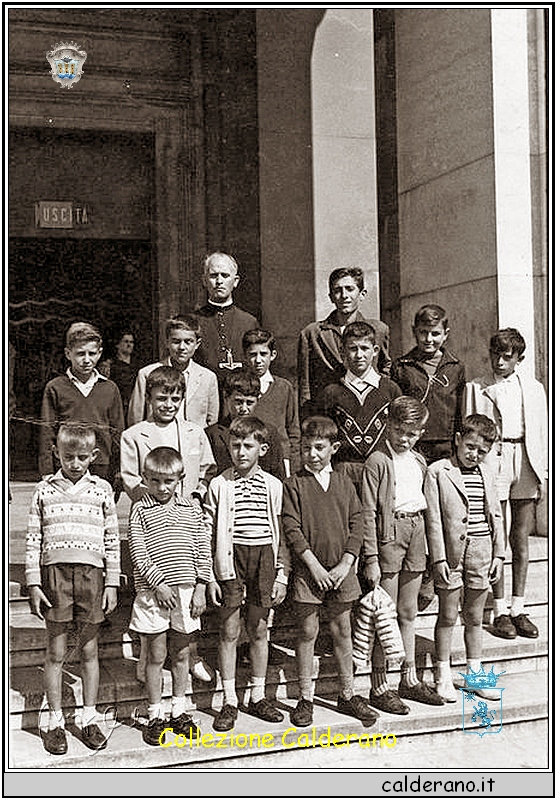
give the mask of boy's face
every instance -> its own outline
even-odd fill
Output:
[[[151,405],[153,421],[160,425],[166,425],[173,421],[177,414],[184,395],[178,388],[169,391],[163,388],[154,387],[149,397]]]
[[[511,350],[504,352],[490,351],[490,359],[493,372],[495,376],[505,378],[510,376],[514,371],[518,363],[519,363],[523,360],[523,356],[519,355]]]
[[[400,454],[404,453],[412,449],[423,433],[424,429],[423,425],[414,423],[401,423],[388,420],[386,433],[386,437],[395,453]]]
[[[229,442],[229,450],[232,461],[237,471],[242,475],[246,475],[255,469],[258,464],[259,460],[268,450],[268,445],[257,441],[253,433],[242,439],[231,435]]]
[[[378,346],[368,337],[364,337],[359,339],[348,339],[343,346],[343,358],[345,366],[355,375],[359,377],[365,374],[372,364],[379,350]]]
[[[98,453],[98,448],[94,445],[92,441],[84,440],[81,442],[65,442],[62,440],[54,448],[54,453],[60,462],[62,471],[65,477],[69,479],[72,483],[76,483],[87,471],[90,465],[95,459]]]
[[[463,436],[457,432],[455,436],[456,455],[460,464],[466,468],[470,469],[476,466],[483,461],[491,449],[492,445],[476,432],[471,432]]]
[[[445,329],[443,323],[439,322],[434,325],[420,325],[417,327],[413,327],[413,331],[418,348],[421,354],[425,356],[432,356],[436,354],[448,338],[449,332],[449,328]]]
[[[95,340],[87,342],[79,343],[70,348],[66,347],[65,352],[66,357],[71,363],[70,369],[74,376],[84,383],[90,378],[102,354],[102,349]]]
[[[228,403],[228,408],[231,419],[238,417],[248,416],[253,414],[257,403],[258,397],[253,395],[247,395],[236,391],[231,394],[227,401]]]
[[[143,480],[149,493],[159,502],[163,504],[167,503],[173,496],[179,483],[182,479],[183,473],[176,473],[172,474],[155,472],[148,469],[143,470]]]
[[[237,271],[232,262],[224,255],[213,257],[204,274],[204,283],[208,293],[209,300],[221,304],[227,302],[230,298],[234,289],[238,285],[239,279]]]
[[[270,368],[271,363],[275,360],[277,354],[276,350],[271,350],[267,344],[252,344],[246,349],[245,354],[250,365],[254,372],[260,377],[264,375]]]
[[[360,290],[354,278],[349,276],[346,276],[339,279],[335,282],[329,295],[330,300],[341,314],[349,315],[358,310],[362,300],[367,292],[365,288]]]
[[[167,341],[167,346],[171,363],[178,371],[183,371],[188,365],[193,355],[199,346],[200,342],[195,332],[182,329],[175,329],[170,332]]]
[[[134,338],[132,334],[125,334],[121,339],[117,347],[118,352],[124,355],[131,355],[134,347]]]
[[[332,456],[336,453],[340,446],[338,441],[332,442],[327,438],[316,437],[316,438],[303,437],[301,444],[302,463],[313,472],[319,472],[331,462]]]

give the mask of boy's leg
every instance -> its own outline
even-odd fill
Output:
[[[146,665],[145,670],[148,701],[148,723],[143,730],[143,739],[145,743],[156,747],[161,744],[160,738],[166,725],[161,703],[161,695],[162,671],[167,652],[167,630],[157,634],[141,634],[142,644],[146,657]]]
[[[371,725],[376,721],[377,717],[364,698],[354,694],[354,685],[352,655],[351,608],[351,604],[345,603],[329,606],[330,618],[329,624],[333,642],[333,648],[339,673],[339,694],[337,702],[337,707],[340,712],[360,719],[364,725]]]
[[[389,689],[385,657],[379,638],[375,636],[371,659],[372,663],[371,686],[369,700],[373,707],[388,713],[403,715],[409,714],[409,708],[400,699],[397,692]],[[381,585],[393,600],[397,603],[399,573],[383,573],[381,580]]]
[[[44,674],[45,688],[49,710],[48,730],[41,733],[44,747],[50,753],[54,755],[64,755],[67,751],[67,745],[64,716],[62,710],[62,669],[66,652],[67,638],[67,624],[47,621],[47,643]]]
[[[309,727],[313,721],[313,704],[314,688],[313,673],[314,649],[319,630],[319,605],[297,602],[294,605],[296,616],[297,635],[295,648],[299,687],[299,698],[296,708],[290,712],[290,722],[296,727]]]
[[[518,634],[530,638],[537,638],[539,633],[537,628],[524,613],[524,601],[526,582],[529,563],[529,536],[535,531],[535,499],[510,499],[511,513],[511,523],[509,535],[509,539],[512,555],[512,597],[510,615],[512,621]]]
[[[483,633],[482,626],[484,607],[489,589],[482,590],[465,588],[462,613],[464,624],[464,637],[466,654],[467,672],[478,672],[481,668],[482,646],[482,637]],[[478,696],[491,700],[497,700],[501,697],[498,691],[486,689],[476,690]]]
[[[450,664],[452,634],[458,617],[458,610],[461,588],[448,589],[436,588],[439,599],[439,610],[434,633],[437,662],[437,676],[436,681],[437,693],[448,702],[456,702],[457,697],[451,677]]]
[[[98,648],[99,624],[88,623],[84,625],[80,632],[83,691],[82,736],[83,743],[92,750],[99,750],[105,748],[107,744],[107,739],[95,723],[96,717],[96,706],[99,683],[99,673]]]
[[[502,638],[512,639],[516,638],[516,630],[508,613],[507,603],[505,597],[505,589],[504,568],[498,582],[492,585],[493,601],[493,625],[492,630],[494,634]],[[500,500],[501,511],[504,529],[505,539],[505,550],[508,542],[507,521],[507,500]]]
[[[235,689],[236,657],[238,640],[240,632],[240,608],[223,606],[220,610],[219,645],[218,643],[219,663],[224,695],[223,707],[213,722],[213,728],[218,731],[225,731],[233,729],[238,713],[238,700]]]
[[[267,621],[269,612],[268,608],[248,604],[246,624],[247,632],[250,639],[250,657],[252,673],[251,682],[252,686],[250,700],[248,706],[248,711],[258,717],[269,722],[280,722],[284,718],[282,713],[265,699],[265,682],[268,660],[268,652]]]
[[[191,643],[192,635],[170,629],[168,636],[168,649],[171,661],[172,687],[171,715],[169,724],[173,729],[175,734],[182,734],[187,735],[191,732],[196,733],[197,728],[192,719],[186,710],[186,694],[188,686]]]

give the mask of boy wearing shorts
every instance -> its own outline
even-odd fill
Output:
[[[140,634],[146,653],[146,680],[148,696],[148,723],[143,732],[143,739],[148,745],[161,745],[160,738],[166,725],[161,703],[162,671],[168,648],[171,661],[172,687],[171,715],[168,725],[178,734],[197,734],[197,727],[186,711],[186,696],[189,667],[189,646],[193,634],[200,629],[200,617],[206,606],[206,586],[212,578],[212,565],[210,540],[199,505],[186,496],[177,493],[178,485],[185,476],[181,455],[171,447],[158,447],[147,454],[143,466],[143,480],[148,491],[132,506],[129,523],[129,539],[136,593],[129,628]]]
[[[464,418],[460,431],[455,434],[455,453],[451,458],[437,461],[428,468],[424,486],[426,502],[426,533],[434,571],[436,590],[439,597],[439,611],[435,631],[435,639],[437,658],[437,693],[448,702],[455,702],[457,698],[450,672],[451,640],[459,609],[459,603],[463,587],[462,617],[464,622],[467,670],[477,672],[481,670],[483,610],[490,585],[496,583],[502,572],[504,557],[504,537],[501,511],[495,477],[483,462],[499,435],[495,423],[484,415],[476,414]],[[499,699],[499,692],[487,689],[475,689],[476,694],[487,699]]]
[[[237,417],[230,425],[229,447],[233,465],[211,481],[205,503],[205,518],[213,538],[214,570],[217,582],[208,587],[211,599],[219,608],[220,623],[219,640],[219,659],[224,695],[223,706],[212,725],[216,731],[227,731],[233,728],[238,715],[238,700],[235,688],[237,646],[240,633],[240,615],[245,593],[246,627],[250,642],[250,658],[252,671],[251,694],[247,712],[262,720],[275,723],[282,721],[283,715],[265,697],[265,681],[268,659],[267,621],[270,609],[284,601],[289,571],[289,553],[282,540],[280,521],[282,501],[282,484],[278,479],[260,469],[259,459],[266,451],[268,438],[265,424],[255,416]]]
[[[50,712],[48,731],[41,731],[44,748],[52,755],[64,755],[68,750],[62,706],[62,667],[66,655],[67,635],[73,621],[78,625],[78,639],[81,651],[83,693],[82,740],[89,749],[102,750],[108,742],[95,722],[99,680],[98,641],[100,623],[116,608],[120,571],[119,531],[112,490],[107,481],[90,473],[89,467],[99,452],[94,429],[90,426],[64,423],[58,431],[54,453],[62,466],[56,473],[48,476],[39,483],[32,500],[29,516],[26,549],[26,577],[32,614],[46,620],[47,642],[44,676],[47,700]]]
[[[390,403],[385,439],[366,461],[362,482],[362,494],[364,529],[364,543],[362,553],[364,579],[372,587],[379,583],[389,594],[397,606],[397,613],[405,654],[398,691],[389,690],[383,649],[377,639],[372,654],[370,705],[388,713],[409,714],[409,708],[400,698],[405,698],[431,705],[442,705],[443,701],[432,688],[417,678],[415,658],[415,622],[418,611],[418,595],[426,562],[426,545],[423,513],[425,506],[423,483],[426,467],[425,459],[413,449],[423,432],[429,416],[426,406],[413,397],[401,396]]]
[[[362,697],[354,694],[352,655],[351,608],[362,592],[354,567],[361,548],[363,535],[360,502],[351,480],[345,475],[332,471],[331,458],[339,447],[337,425],[329,417],[308,417],[302,424],[302,455],[303,469],[286,481],[284,487],[283,522],[285,536],[293,555],[293,578],[291,592],[298,619],[298,636],[296,647],[300,693],[299,702],[290,715],[291,724],[297,727],[311,726],[313,719],[313,667],[314,647],[319,631],[320,608],[327,609],[339,675],[338,711],[361,720],[364,725],[372,725],[378,717]]]

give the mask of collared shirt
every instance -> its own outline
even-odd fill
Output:
[[[490,535],[490,530],[485,510],[485,490],[482,475],[478,466],[471,470],[460,467],[460,469],[468,501],[468,525],[467,532],[469,536],[473,536]]]
[[[209,305],[213,306],[218,309],[221,308],[226,308],[232,305],[233,305],[233,299],[229,297],[229,300],[224,303],[217,303],[209,299],[208,302]]]
[[[105,376],[104,376],[95,369],[93,371],[89,379],[85,382],[80,381],[72,372],[70,368],[67,368],[66,374],[70,380],[86,398],[90,394],[96,383],[100,380],[107,380]]]
[[[330,483],[331,475],[333,471],[332,465],[330,463],[321,470],[316,472],[310,469],[308,465],[304,465],[305,470],[314,476],[318,482],[322,487],[324,491],[328,490]]]
[[[361,405],[363,405],[368,394],[374,389],[378,389],[381,376],[376,372],[372,365],[363,376],[357,376],[348,369],[342,381],[353,393],[358,399]]]
[[[87,470],[81,478],[75,483],[64,475],[60,468],[54,475],[48,478],[48,482],[54,485],[67,494],[78,494],[85,488],[88,483],[95,483],[95,477]]]
[[[524,435],[524,417],[522,391],[517,375],[514,371],[510,376],[497,380],[491,390],[496,399],[496,403],[501,415],[502,425],[502,438],[522,438]]]
[[[274,378],[268,369],[265,374],[260,377],[260,388],[261,394],[265,394],[268,390],[270,386],[274,381]]]
[[[400,454],[394,451],[387,439],[386,444],[392,457],[395,476],[395,512],[417,512],[426,508],[426,503],[422,488],[423,484],[423,473],[414,454],[411,450]]]
[[[233,543],[252,546],[259,545],[272,544],[272,538],[267,509],[267,491],[263,471],[259,466],[252,475],[248,477],[240,476],[234,469],[234,524]]]

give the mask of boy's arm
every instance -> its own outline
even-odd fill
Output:
[[[209,381],[206,427],[207,427],[218,422],[219,414],[219,398],[218,383],[215,373],[209,372],[208,382]]]
[[[288,391],[286,411],[286,428],[290,443],[290,473],[292,474],[300,468],[300,429],[298,409],[298,403],[295,390],[291,383],[288,381]]]
[[[54,391],[48,384],[44,390],[41,408],[41,423],[39,427],[39,458],[38,462],[39,473],[42,477],[55,473],[54,464],[53,449],[56,439],[55,431],[57,419],[57,399]]]
[[[125,426],[124,420],[123,407],[120,391],[117,385],[113,382],[113,398],[108,410],[108,416],[110,428],[111,440],[111,450],[109,458],[110,462],[110,475],[115,475],[120,470],[120,439]]]
[[[152,589],[154,589],[165,581],[165,576],[161,569],[157,565],[152,562],[147,549],[145,541],[144,521],[140,507],[137,503],[132,506],[129,522],[129,544],[132,561],[136,570],[147,582]]]
[[[144,419],[145,400],[146,376],[141,369],[137,376],[128,407],[127,424],[130,427]]]
[[[300,503],[299,496],[294,486],[286,482],[283,489],[283,507],[282,516],[285,539],[288,545],[308,568],[312,576],[320,589],[326,590],[334,587],[333,581],[328,572],[313,553],[302,531]]]
[[[362,485],[361,489],[362,497],[363,542],[362,547],[363,572],[364,578],[374,586],[379,582],[381,576],[377,538],[377,504],[378,490],[380,479],[379,464],[373,463],[365,465],[362,477]]]
[[[446,552],[444,536],[443,521],[440,500],[440,492],[437,473],[428,468],[424,483],[424,494],[427,506],[425,511],[426,535],[430,557],[434,564],[446,561]]]
[[[134,502],[142,497],[146,490],[142,485],[140,470],[140,457],[138,447],[129,429],[122,433],[120,452],[120,469],[124,489],[129,498]]]
[[[390,355],[390,333],[388,325],[386,323],[382,323],[383,325],[381,341],[379,343],[380,348],[377,360],[377,371],[382,374],[390,377],[392,362]]]
[[[344,552],[342,557],[338,564],[329,571],[329,575],[333,583],[333,588],[338,589],[347,576],[350,570],[361,551],[363,542],[363,525],[362,506],[355,489],[350,481],[349,488],[349,496],[347,500],[349,504],[349,536],[345,545]]]
[[[107,491],[107,495],[104,505],[104,540],[105,562],[105,587],[119,587],[120,583],[121,564],[120,563],[120,541],[118,520],[112,490]]]
[[[199,481],[197,486],[192,494],[198,497],[202,504],[208,489],[209,484],[212,478],[216,476],[217,469],[210,443],[205,432],[201,429],[199,442],[200,448]]]
[[[40,564],[42,548],[42,517],[38,491],[33,496],[29,512],[26,545],[26,556],[25,569],[26,583],[28,587],[30,608],[32,614],[44,620],[41,607],[43,603],[48,607],[52,606],[41,587],[41,579]]]

